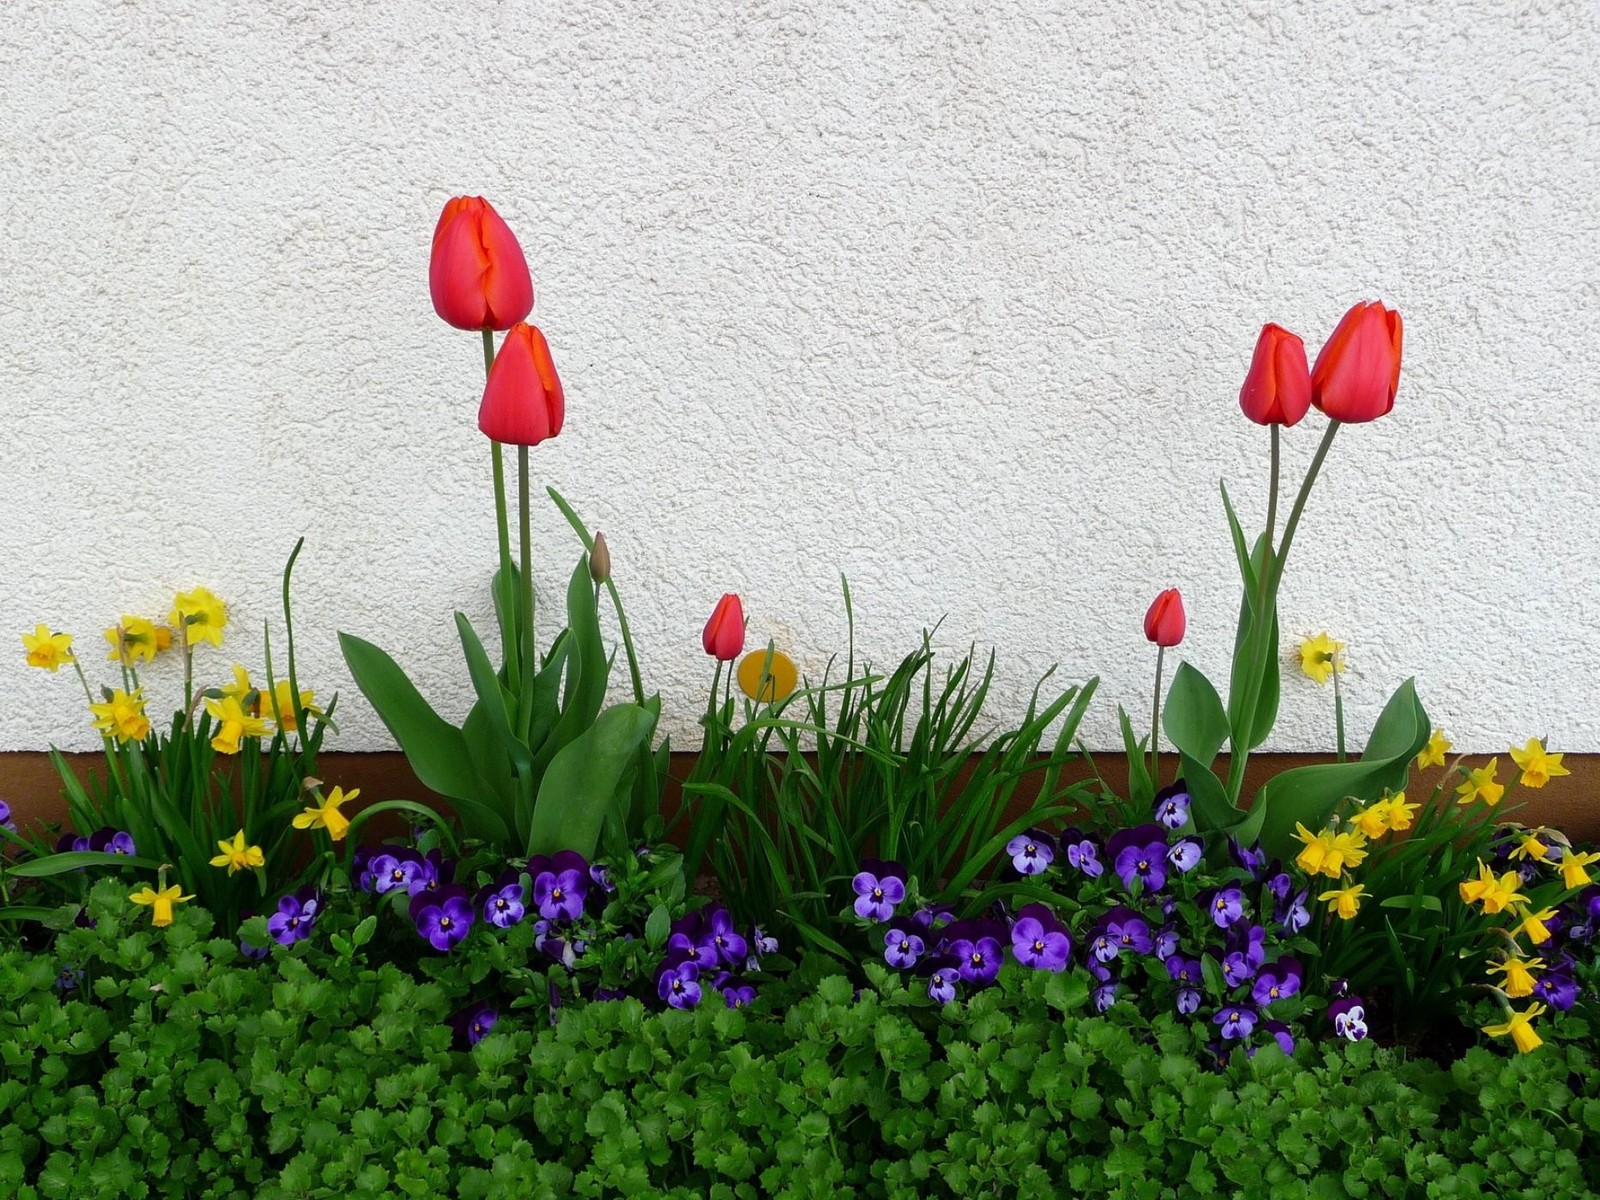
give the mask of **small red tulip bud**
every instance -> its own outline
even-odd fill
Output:
[[[534,292],[526,260],[514,234],[490,204],[481,197],[455,197],[445,204],[433,237],[429,274],[430,294],[437,313],[446,322],[459,329],[504,331],[526,318],[533,308]]]
[[[733,661],[743,650],[745,635],[745,620],[738,594],[728,593],[721,598],[703,631],[703,645],[705,652],[722,662]]]
[[[1258,424],[1292,427],[1304,417],[1311,403],[1311,383],[1303,341],[1296,335],[1270,322],[1261,330],[1248,373],[1240,392],[1240,406],[1246,416]]]
[[[1186,628],[1186,617],[1178,588],[1171,588],[1161,592],[1152,603],[1146,614],[1144,628],[1147,639],[1163,648],[1175,647],[1182,642]]]
[[[497,442],[531,447],[560,433],[564,418],[564,394],[544,336],[537,328],[520,322],[510,329],[490,368],[478,416],[479,430]]]
[[[1381,302],[1360,302],[1346,313],[1320,352],[1311,374],[1312,403],[1329,417],[1347,423],[1369,422],[1391,412],[1398,386],[1402,347],[1402,320],[1399,313],[1386,308]]]

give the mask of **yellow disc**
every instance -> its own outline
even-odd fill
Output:
[[[795,690],[798,679],[797,669],[793,661],[781,651],[763,649],[746,655],[738,666],[737,677],[740,688],[750,698],[759,702],[772,703],[786,698]],[[766,677],[763,685],[763,673]]]

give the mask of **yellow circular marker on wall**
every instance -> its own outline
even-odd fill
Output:
[[[737,680],[742,691],[753,700],[765,703],[774,703],[787,697],[795,690],[798,680],[798,673],[794,662],[781,651],[762,649],[746,655],[737,668]]]

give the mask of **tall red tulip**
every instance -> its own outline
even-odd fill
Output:
[[[742,652],[745,638],[745,621],[740,598],[737,594],[729,593],[722,596],[703,630],[703,645],[705,652],[721,662],[733,661]]]
[[[440,216],[433,239],[429,276],[431,299],[438,315],[452,326],[466,330],[506,330],[527,317],[534,304],[533,286],[524,254],[512,231],[489,203],[481,197],[460,197],[448,200]]]
[[[1311,382],[1304,345],[1300,336],[1269,322],[1261,330],[1248,373],[1240,392],[1240,406],[1246,416],[1257,424],[1292,427],[1304,417],[1311,403]]]
[[[1178,588],[1171,588],[1163,591],[1153,601],[1146,614],[1144,628],[1147,639],[1163,649],[1176,646],[1182,641],[1186,628],[1186,617]]]
[[[519,322],[509,330],[490,368],[478,416],[479,430],[497,442],[531,447],[560,433],[564,418],[564,395],[545,338],[538,328]]]
[[[1347,423],[1369,422],[1391,412],[1399,382],[1402,346],[1402,320],[1399,313],[1386,308],[1381,302],[1360,302],[1344,315],[1318,356],[1311,374],[1312,403],[1329,417]]]

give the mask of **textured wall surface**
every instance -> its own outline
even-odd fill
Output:
[[[812,671],[844,643],[840,572],[854,592],[861,653],[897,658],[940,616],[939,645],[998,650],[997,719],[1017,714],[1037,673],[1105,679],[1089,741],[1112,744],[1116,701],[1143,713],[1152,661],[1140,618],[1158,588],[1180,585],[1191,617],[1185,655],[1223,679],[1238,591],[1216,481],[1226,475],[1249,521],[1263,517],[1266,434],[1239,416],[1236,396],[1260,323],[1276,319],[1318,346],[1351,301],[1380,296],[1406,315],[1406,369],[1392,416],[1342,433],[1309,511],[1281,603],[1288,635],[1328,629],[1349,643],[1351,727],[1362,735],[1392,686],[1414,673],[1432,714],[1469,750],[1543,733],[1557,749],[1598,750],[1600,394],[1600,9],[1580,1],[1414,3],[980,0],[922,3],[509,3],[16,0],[0,25],[0,412],[0,629],[0,749],[93,745],[76,680],[25,669],[17,636],[40,620],[77,634],[93,679],[109,682],[99,631],[123,612],[164,616],[174,589],[204,582],[231,603],[231,642],[199,660],[209,678],[237,660],[258,671],[283,559],[301,533],[297,620],[303,681],[343,694],[342,750],[389,744],[343,668],[334,634],[349,629],[390,648],[444,712],[464,713],[470,693],[449,613],[464,608],[486,629],[494,539],[486,444],[475,429],[481,348],[432,315],[425,276],[433,220],[450,194],[487,195],[522,238],[568,398],[567,431],[534,452],[535,472],[607,533],[642,655],[679,739],[692,734],[710,671],[699,628],[723,590],[744,593],[754,642],[770,637]],[[1328,748],[1332,695],[1297,676],[1288,683],[1275,748]],[[535,517],[548,595],[565,581],[577,544],[548,504]],[[1316,413],[1285,441],[1293,481],[1321,434]],[[146,676],[163,708],[182,685],[170,662]]]

